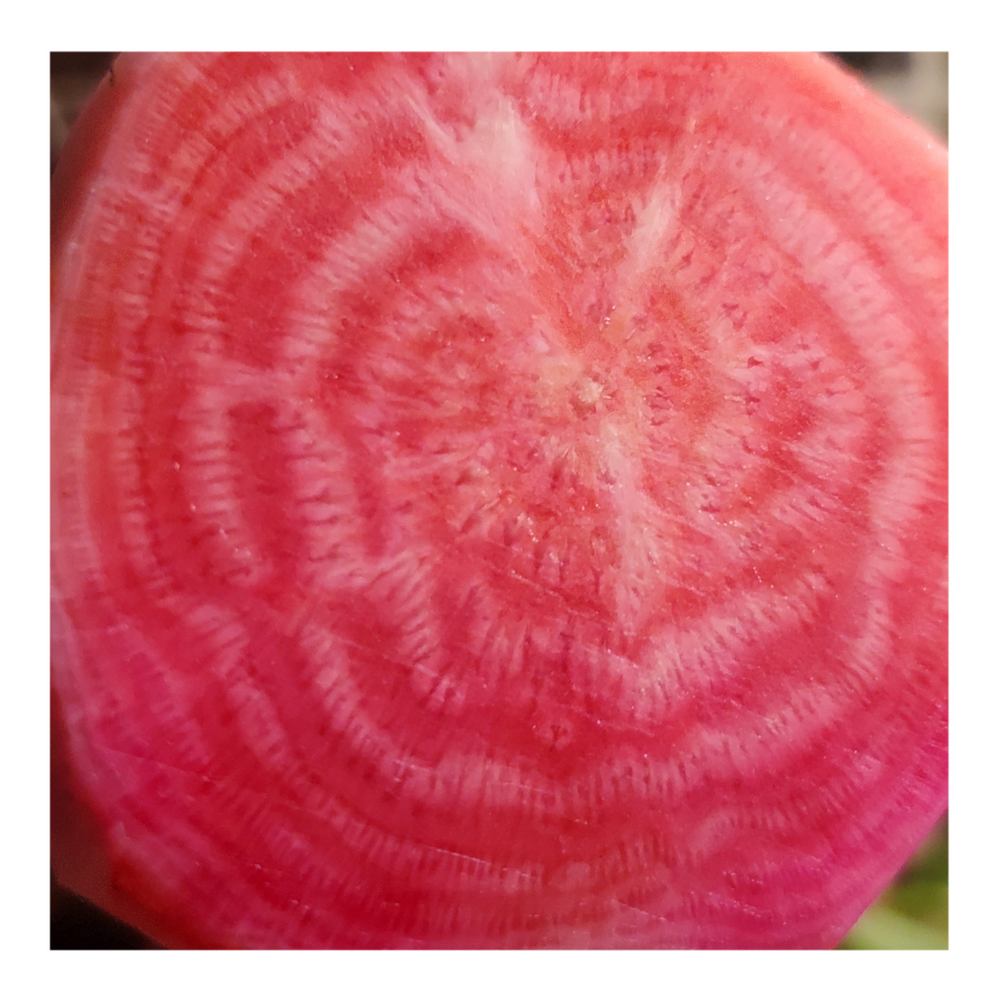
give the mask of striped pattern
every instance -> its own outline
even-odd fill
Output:
[[[946,239],[944,154],[817,59],[770,57],[254,56],[125,58],[116,67],[115,126],[56,245],[53,485],[58,654],[53,667],[78,769],[123,876],[201,943],[249,946],[808,947],[835,944],[944,808],[946,761]]]

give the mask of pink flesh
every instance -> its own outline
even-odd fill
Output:
[[[54,685],[73,779],[97,826],[114,885],[182,943],[246,947],[818,947],[836,944],[941,814],[946,802],[946,154],[820,59],[776,56],[550,57],[156,57],[121,58],[62,166],[54,241],[53,509]]]

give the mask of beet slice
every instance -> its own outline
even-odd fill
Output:
[[[810,55],[533,55],[529,56],[163,55],[119,58],[72,137],[53,183],[53,666],[57,868],[72,885],[171,944],[234,947],[826,947],[837,943],[946,807],[947,159],[940,146],[825,60]]]

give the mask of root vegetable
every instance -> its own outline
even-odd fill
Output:
[[[55,832],[66,880],[171,944],[235,947],[823,947],[835,945],[929,830],[946,805],[947,155],[933,141],[819,56],[637,54],[532,56],[122,56],[72,137],[55,178],[53,250],[53,685],[56,761],[75,804]],[[71,857],[68,817],[85,826],[95,853]]]

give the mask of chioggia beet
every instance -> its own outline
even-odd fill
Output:
[[[239,55],[120,56],[72,135],[53,181],[52,507],[54,862],[57,877],[171,946],[222,948],[821,948],[836,945],[944,812],[947,794],[947,152],[823,57],[799,54]]]

